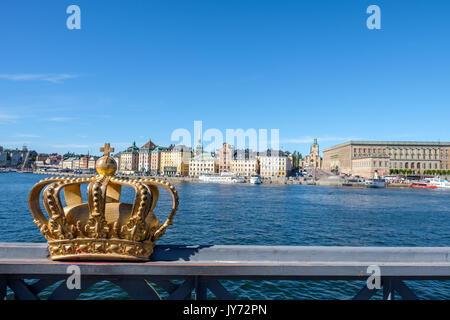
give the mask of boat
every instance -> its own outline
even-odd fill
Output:
[[[385,179],[377,179],[373,178],[375,179],[366,179],[365,182],[365,186],[368,188],[386,188],[386,183]]]
[[[212,176],[204,175],[200,175],[199,178],[199,180],[204,182],[219,183],[230,183],[228,184],[235,183],[244,183],[246,179],[238,177],[234,176],[218,176],[210,175]]]
[[[429,178],[431,179],[427,179],[427,180],[431,186],[436,186],[436,188],[449,189],[450,189],[450,182],[446,181],[448,180],[437,178]]]
[[[423,183],[417,182],[419,183],[415,183],[411,184],[412,189],[413,188],[417,188],[432,189],[437,189],[437,186],[428,184],[429,183]]]
[[[251,176],[250,179],[250,183],[253,184],[261,184],[261,181],[260,177],[255,175],[256,176]]]

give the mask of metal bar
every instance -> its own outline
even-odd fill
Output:
[[[41,291],[50,286],[61,280],[62,279],[39,279],[38,281],[32,284],[28,285],[29,289],[36,295],[40,293]]]
[[[7,280],[4,278],[0,278],[0,300],[2,300],[6,298],[7,290]]]
[[[160,300],[161,298],[153,287],[143,279],[118,279],[110,281],[121,287],[124,291],[128,293],[132,299],[137,300]]]
[[[167,299],[168,300],[184,300],[191,296],[192,291],[194,288],[194,279],[190,278],[191,279],[188,279],[175,290]]]
[[[14,293],[17,300],[39,300],[39,298],[34,294],[23,280],[17,279],[12,279],[8,280],[8,285]]]
[[[113,277],[121,276],[170,277],[202,276],[231,278],[236,277],[248,278],[253,277],[261,277],[267,279],[334,279],[347,278],[360,279],[360,274],[366,271],[369,265],[379,265],[382,275],[405,279],[450,279],[450,247],[432,247],[428,248],[402,247],[313,247],[277,246],[156,246],[150,262],[145,263],[105,262],[77,262],[83,275]],[[46,244],[10,244],[0,243],[0,275],[15,275],[31,278],[42,278],[46,276],[67,276],[67,263],[49,260]]]
[[[395,300],[394,288],[393,283],[393,279],[390,277],[382,277],[383,291],[383,300]]]
[[[366,283],[363,288],[353,297],[353,300],[370,300],[377,291],[377,289],[373,288],[374,289],[370,289],[366,286],[368,285]]]
[[[234,298],[232,294],[216,279],[208,279],[207,282],[207,286],[210,291],[219,299],[228,300],[234,300]]]
[[[195,277],[195,286],[196,300],[206,300],[207,298],[207,280],[202,277]]]
[[[173,283],[169,280],[163,280],[155,279],[152,278],[147,280],[155,284],[163,289],[168,293],[170,294],[174,292],[178,287],[177,285]]]
[[[103,281],[105,279],[83,279],[82,277],[81,284],[81,288],[79,289],[68,289],[66,281],[63,281],[53,292],[49,297],[48,300],[75,300],[83,291],[88,289],[90,287],[96,283],[100,281]]]
[[[415,294],[403,281],[396,279],[394,285],[396,290],[402,298],[402,299],[407,300],[419,300],[419,299]]]

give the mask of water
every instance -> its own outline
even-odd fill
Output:
[[[347,188],[295,185],[234,185],[191,183],[175,184],[180,196],[180,207],[173,224],[158,244],[173,244],[274,245],[288,245],[363,246],[450,246],[449,220],[450,216],[450,192],[437,190]],[[27,195],[33,184],[46,177],[41,175],[9,173],[0,175],[0,242],[41,242],[46,241],[33,223],[27,205]],[[223,281],[224,285],[239,299],[348,299],[355,295],[364,284],[360,281],[345,282],[341,281],[302,282],[288,281]],[[450,283],[434,281],[406,282],[421,299],[450,299]],[[110,299],[125,299],[129,297],[117,287],[108,282],[101,282],[81,295],[83,299],[103,298]],[[163,192],[155,212],[162,219],[168,216],[170,204],[169,195]],[[125,190],[121,201],[132,202],[132,190]]]

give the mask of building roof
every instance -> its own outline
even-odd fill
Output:
[[[123,152],[121,153],[135,153],[139,152],[139,148],[136,146],[136,142],[132,142],[134,143]]]
[[[150,151],[152,152],[156,152],[154,153],[159,152],[165,151],[168,149],[165,147],[157,146],[152,150]]]
[[[194,161],[214,161],[215,159],[216,158],[212,156],[211,153],[207,153],[205,152],[203,153],[202,153],[193,157],[191,160]]]
[[[151,139],[147,142],[147,143],[142,146],[141,149],[150,149],[150,150],[155,148],[156,147],[158,146],[152,142]]]

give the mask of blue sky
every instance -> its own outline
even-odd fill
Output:
[[[203,120],[203,129],[279,129],[281,144],[285,149],[307,153],[313,137],[318,137],[321,149],[352,139],[377,140],[433,140],[450,141],[449,121],[450,117],[450,46],[449,1],[328,1],[200,0],[62,1],[2,0],[0,7],[0,145],[11,148],[25,145],[40,152],[98,152],[99,145],[108,140],[120,150],[135,141],[141,145],[150,138],[159,145],[169,145],[172,130],[183,128],[193,131],[193,120]],[[72,3],[81,7],[82,30],[66,29],[66,8]],[[381,30],[368,30],[366,7],[376,3],[381,9]]]

